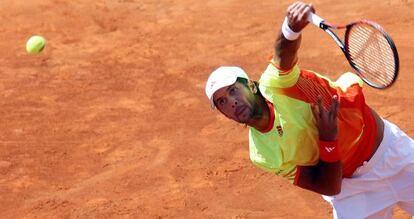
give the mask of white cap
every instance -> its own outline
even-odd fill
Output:
[[[206,94],[209,99],[211,103],[211,106],[214,107],[213,94],[218,90],[222,88],[233,84],[236,82],[237,78],[243,78],[248,79],[248,77],[244,70],[239,67],[227,66],[222,66],[217,69],[211,73],[207,81],[205,89]]]

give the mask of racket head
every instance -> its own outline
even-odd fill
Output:
[[[374,22],[367,20],[363,20],[347,25],[345,34],[344,51],[347,58],[350,64],[367,84],[375,88],[382,89],[388,88],[396,81],[399,70],[399,59],[396,47],[392,39],[384,30],[381,26]]]

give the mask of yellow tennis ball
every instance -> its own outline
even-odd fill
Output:
[[[44,48],[46,44],[46,40],[41,36],[37,35],[30,37],[26,44],[26,49],[27,53],[31,54],[32,55],[40,53]]]

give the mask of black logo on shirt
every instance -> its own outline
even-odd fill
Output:
[[[281,138],[283,135],[283,130],[281,126],[279,125],[276,127],[279,135]]]

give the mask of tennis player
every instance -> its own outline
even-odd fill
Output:
[[[240,67],[226,66],[220,67],[211,73],[206,84],[206,93],[212,105],[228,118],[249,126],[249,151],[252,162],[260,168],[288,179],[295,185],[321,194],[333,207],[334,218],[354,219],[359,218],[392,218],[393,207],[397,205],[414,216],[414,141],[394,124],[380,117],[366,104],[362,90],[363,81],[356,75],[351,73],[345,73],[338,80],[333,81],[317,73],[299,68],[297,54],[301,40],[301,31],[308,25],[307,16],[315,8],[310,4],[296,2],[288,7],[287,14],[275,44],[275,54],[258,82],[250,80],[246,73]]]

